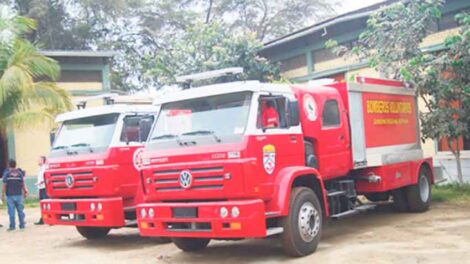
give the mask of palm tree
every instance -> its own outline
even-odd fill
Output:
[[[17,127],[27,125],[34,125],[52,121],[56,114],[69,110],[72,105],[67,92],[57,86],[54,81],[58,78],[60,71],[58,63],[54,60],[40,54],[35,46],[22,37],[36,28],[36,24],[34,20],[12,14],[0,6],[0,130],[4,130],[8,127]]]

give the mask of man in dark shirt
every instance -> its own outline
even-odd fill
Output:
[[[12,231],[16,229],[15,218],[15,210],[17,211],[19,219],[19,225],[20,229],[25,229],[25,219],[23,199],[28,193],[24,180],[24,174],[22,170],[16,167],[16,161],[12,159],[9,162],[9,168],[7,168],[3,174],[3,182],[2,199],[4,199],[6,193],[8,211],[10,223],[8,231]]]

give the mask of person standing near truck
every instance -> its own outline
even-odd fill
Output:
[[[19,229],[25,229],[24,198],[28,195],[28,191],[24,181],[24,172],[18,168],[15,160],[11,159],[9,162],[9,168],[5,170],[3,176],[2,201],[6,197],[8,211],[9,217],[9,227],[7,231],[11,231],[15,230],[16,226],[15,219],[15,211],[17,211],[19,219]]]
[[[37,181],[36,185],[38,189],[39,196],[39,200],[47,199],[48,197],[47,195],[45,182],[44,177],[46,158],[45,156],[40,156],[38,162],[39,169],[37,177]],[[39,221],[34,224],[36,225],[43,225],[43,223],[42,214],[39,220]]]

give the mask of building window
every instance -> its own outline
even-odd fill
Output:
[[[325,103],[323,110],[322,117],[322,125],[323,127],[327,127],[338,126],[340,123],[339,111],[338,104],[336,100],[327,100]]]
[[[339,58],[330,50],[332,49],[322,49],[320,50],[315,50],[313,53],[313,59],[314,63],[320,63],[322,62],[331,60]]]
[[[303,53],[302,55],[291,58],[281,61],[281,67],[280,65],[281,72],[286,72],[297,69],[302,68],[307,66],[306,56]]]
[[[461,150],[466,151],[470,151],[470,137],[460,137],[457,142],[458,148]],[[438,151],[450,151],[450,147],[448,142],[447,139],[443,138],[439,140],[438,145]],[[470,123],[467,124],[468,128],[469,130],[470,128]]]

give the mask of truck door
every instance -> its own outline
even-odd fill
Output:
[[[351,159],[350,156],[350,139],[347,116],[341,100],[340,98],[328,97],[324,102],[322,111],[321,130],[321,136],[319,142],[319,168],[322,175],[326,178],[340,175],[344,175],[349,171]]]
[[[300,125],[292,127],[288,125],[287,114],[288,95],[267,95],[265,96],[260,96],[257,117],[257,121],[255,141],[255,150],[258,166],[257,179],[262,185],[263,191],[268,191],[272,188],[277,173],[283,168],[290,166],[298,166],[303,164],[303,143]],[[293,94],[291,100],[294,100]],[[277,119],[277,122],[271,119]],[[277,118],[274,117],[277,113]]]
[[[118,161],[119,165],[119,172],[118,177],[120,178],[115,180],[121,183],[120,184],[123,193],[132,196],[134,195],[140,179],[138,170],[140,159],[139,155],[143,150],[143,145],[147,138],[154,120],[153,115],[128,115],[123,118],[122,129],[120,132],[119,145],[120,144]]]

